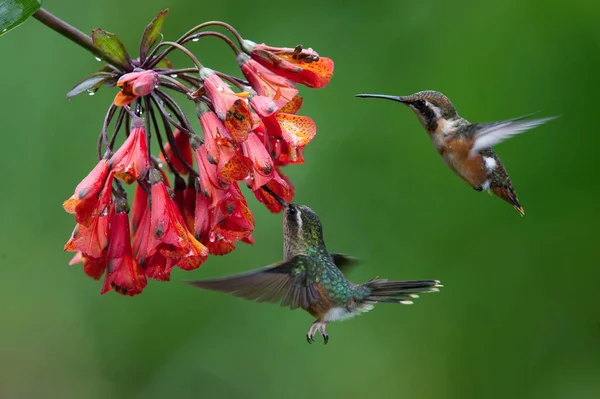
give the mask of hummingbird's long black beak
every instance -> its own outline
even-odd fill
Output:
[[[404,97],[400,96],[385,95],[375,94],[358,94],[354,96],[356,97],[363,98],[380,98],[384,99],[391,100],[403,103],[407,103]]]
[[[281,198],[265,185],[260,188],[277,200],[282,206],[282,207],[287,208],[289,205],[289,203]]]

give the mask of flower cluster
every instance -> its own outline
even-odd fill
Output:
[[[98,164],[76,188],[74,194],[63,205],[66,211],[75,215],[76,226],[64,250],[76,252],[71,264],[82,263],[85,273],[96,280],[105,275],[102,293],[113,290],[124,295],[140,294],[147,284],[147,278],[168,281],[173,267],[189,270],[199,267],[210,255],[223,255],[232,251],[238,242],[253,243],[254,219],[239,184],[246,183],[258,200],[273,212],[281,212],[281,205],[272,194],[291,202],[295,189],[280,168],[289,164],[304,163],[303,149],[316,135],[316,126],[312,119],[298,114],[302,103],[296,83],[317,89],[327,85],[333,73],[333,61],[301,46],[290,48],[275,48],[245,40],[230,26],[222,22],[209,22],[193,28],[175,42],[159,41],[166,11],[162,11],[146,29],[142,37],[139,58],[132,60],[117,36],[99,29],[92,31],[93,43],[109,64],[74,87],[68,97],[84,92],[92,94],[103,84],[120,88],[107,112],[98,142]],[[218,37],[232,48],[244,78],[235,77],[204,67],[186,45],[208,36]],[[177,102],[166,90],[182,94],[184,99],[195,102],[197,118],[203,134],[199,135]],[[182,51],[193,63],[195,67],[176,69],[166,57],[173,50]],[[224,26],[236,37],[238,44],[223,34],[203,29],[212,25]],[[135,185],[130,208],[124,185]],[[126,135],[123,144],[115,149],[118,133],[124,129]],[[152,137],[156,138],[160,153],[154,157],[151,147]]]

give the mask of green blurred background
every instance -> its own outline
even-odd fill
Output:
[[[600,315],[596,284],[599,278],[598,137],[597,119],[600,59],[600,3],[588,1],[508,0],[501,2],[425,0],[419,1],[274,2],[268,1],[98,0],[91,2],[46,0],[46,8],[88,33],[96,26],[117,33],[134,53],[144,25],[162,8],[171,8],[164,31],[166,39],[174,39],[194,25],[213,18],[228,21],[249,39],[277,46],[309,45],[337,62],[332,84],[322,90],[301,89],[305,102],[302,112],[316,120],[319,134],[305,152],[307,164],[286,168],[297,189],[296,201],[310,205],[321,217],[329,250],[354,254],[364,262],[349,277],[358,282],[377,275],[395,279],[437,278],[446,286],[440,293],[424,296],[412,306],[379,305],[375,311],[350,321],[329,325],[330,343],[307,345],[304,336],[312,320],[310,315],[194,289],[178,281],[243,271],[277,261],[282,257],[281,216],[270,214],[252,198],[250,204],[257,221],[254,246],[243,245],[225,258],[214,257],[193,273],[174,272],[172,283],[150,282],[143,295],[129,299],[113,293],[100,297],[101,283],[86,277],[79,266],[67,267],[71,255],[61,251],[75,222],[60,206],[95,163],[95,138],[115,89],[103,89],[94,97],[80,96],[67,103],[65,95],[75,82],[100,67],[91,55],[33,20],[1,39],[2,187],[0,198],[0,398],[308,398],[596,398],[600,397]],[[508,169],[527,214],[523,219],[507,203],[471,189],[447,169],[412,112],[395,103],[352,98],[358,92],[409,94],[428,88],[447,93],[465,119],[482,122],[505,119],[540,110],[542,116],[561,114],[561,118],[496,147]],[[229,49],[215,38],[190,45],[206,65],[232,73],[237,68]],[[172,57],[182,65],[189,65],[184,57]]]

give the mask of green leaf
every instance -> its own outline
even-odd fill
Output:
[[[102,85],[110,83],[110,81],[117,79],[113,74],[103,72],[99,72],[89,76],[74,86],[72,90],[67,93],[67,100],[75,96],[84,92],[88,92],[88,94],[93,95]]]
[[[162,29],[166,16],[168,12],[168,9],[165,9],[157,14],[157,15],[147,27],[145,28],[140,45],[140,61],[143,63],[145,60],[148,53],[157,41],[161,33]]]
[[[0,36],[20,25],[33,15],[42,5],[42,0],[0,0]]]
[[[117,66],[127,70],[131,69],[130,58],[125,47],[115,34],[97,28],[92,30],[92,38],[94,46],[104,54],[107,56],[105,61],[110,63],[117,62]]]

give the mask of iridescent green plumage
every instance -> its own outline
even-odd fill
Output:
[[[356,263],[356,259],[340,254],[329,254],[324,243],[321,224],[317,215],[307,206],[285,203],[284,228],[285,237],[284,244],[285,258],[282,262],[246,273],[217,279],[194,281],[190,283],[198,287],[224,292],[247,299],[263,302],[278,302],[293,309],[301,307],[316,318],[307,335],[308,342],[312,342],[312,337],[318,330],[327,342],[328,338],[325,326],[329,321],[342,320],[372,309],[375,302],[404,303],[412,303],[411,299],[417,297],[416,292],[435,292],[440,283],[436,280],[389,282],[385,280],[371,280],[363,284],[354,284],[347,279],[343,272]]]

